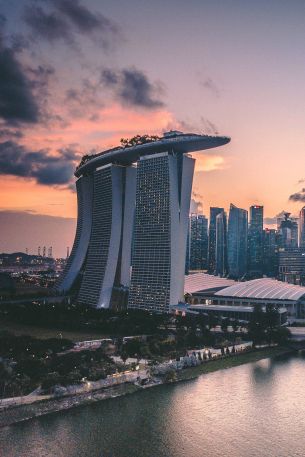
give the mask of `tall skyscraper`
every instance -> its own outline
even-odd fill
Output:
[[[132,259],[132,269],[129,293],[128,307],[165,312],[169,312],[171,306],[183,300],[184,275],[188,222],[193,174],[195,161],[187,156],[171,154],[166,152],[140,158],[137,168],[137,186],[135,220]]]
[[[283,219],[281,220],[279,230],[279,237],[280,247],[285,249],[290,248],[298,248],[298,223],[296,218],[290,217],[290,213],[286,212]]]
[[[248,272],[251,278],[258,277],[262,276],[263,264],[262,266],[263,258],[263,206],[254,205],[250,207],[250,217],[248,233]]]
[[[231,204],[230,209],[228,225],[228,262],[229,276],[233,278],[241,278],[247,273],[247,243],[248,221],[248,212],[235,206],[236,205]]]
[[[299,219],[299,247],[301,248],[305,248],[305,206],[300,210]]]
[[[208,241],[208,222],[207,218],[203,215],[197,214],[191,214],[190,219],[190,270],[202,270],[207,269]]]
[[[215,274],[222,277],[226,276],[228,271],[227,256],[227,217],[225,212],[223,211],[216,216],[216,261]]]
[[[263,232],[263,274],[274,278],[278,276],[278,232],[274,229],[270,229],[266,228]]]
[[[109,164],[99,168],[94,172],[93,195],[93,205],[91,234],[88,246],[86,266],[83,275],[78,297],[78,302],[107,309],[110,305],[113,287],[121,285],[128,286],[130,271],[130,251],[134,210],[134,200],[136,177],[136,168]]]
[[[211,206],[210,211],[209,231],[208,252],[208,269],[209,273],[214,274],[216,269],[216,219],[217,215],[224,212],[224,208],[212,207]]]
[[[101,308],[107,308],[114,306],[114,302],[122,302],[118,297],[120,290],[125,298],[129,287],[128,307],[161,312],[168,312],[171,306],[183,300],[186,245],[194,160],[186,153],[216,147],[229,142],[228,137],[215,137],[177,132],[169,132],[161,138],[157,137],[139,136],[125,142],[122,146],[91,156],[84,156],[75,173],[77,177],[78,219],[74,244],[65,269],[56,286],[58,291],[66,292],[72,289],[77,295],[78,302]]]

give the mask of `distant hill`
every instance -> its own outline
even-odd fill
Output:
[[[3,265],[25,265],[29,264],[37,263],[41,262],[41,260],[46,263],[53,263],[54,259],[51,258],[34,255],[30,255],[22,252],[16,252],[12,253],[0,253],[0,263]]]

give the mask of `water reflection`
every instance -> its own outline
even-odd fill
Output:
[[[304,456],[305,438],[302,424],[305,413],[305,403],[303,399],[303,380],[305,376],[305,355],[277,360],[266,360],[204,375],[196,380],[179,384],[163,386],[141,392],[133,395],[102,402],[53,415],[47,416],[0,430],[1,456],[10,457],[201,457],[299,457]]]

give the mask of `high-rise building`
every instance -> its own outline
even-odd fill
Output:
[[[188,223],[193,173],[195,160],[187,156],[171,154],[166,152],[140,158],[137,168],[137,186],[135,219],[132,258],[132,269],[129,293],[128,307],[165,312],[169,312],[170,306],[183,300],[183,284]]]
[[[209,231],[208,252],[208,269],[209,273],[214,274],[216,269],[216,219],[217,215],[224,212],[224,208],[212,207],[211,206],[210,211]]]
[[[270,277],[274,278],[278,276],[278,232],[274,229],[270,229],[266,228],[263,232],[263,274]]]
[[[263,206],[255,205],[250,207],[250,218],[248,232],[248,272],[250,277],[261,277],[263,270]]]
[[[280,247],[285,249],[290,248],[298,248],[298,225],[297,218],[290,217],[290,213],[286,212],[283,219],[281,220],[279,228],[279,239]]]
[[[134,200],[136,177],[136,168],[109,164],[99,168],[94,172],[93,181],[93,200],[91,234],[88,244],[86,266],[83,273],[78,296],[78,302],[107,309],[110,306],[113,288],[129,285],[130,265],[130,251],[134,210]]]
[[[235,206],[231,203],[230,208],[228,226],[228,264],[229,276],[233,278],[241,278],[247,273],[247,243],[248,221],[248,212]]]
[[[190,217],[188,223],[187,240],[186,252],[185,269],[185,274],[188,275],[190,270],[190,234]]]
[[[190,217],[190,266],[190,270],[202,270],[207,269],[208,241],[208,222],[207,218],[203,215],[199,214],[191,214]]]
[[[305,248],[305,206],[300,210],[299,219],[299,247],[301,248]]]
[[[287,249],[279,248],[279,279],[289,283],[301,285],[305,285],[305,249],[301,248],[285,248]]]
[[[128,307],[144,309],[160,312],[168,312],[171,306],[183,300],[186,247],[194,161],[187,153],[219,146],[228,142],[230,138],[170,132],[161,137],[138,136],[124,143],[124,145],[92,156],[85,156],[77,169],[78,220],[74,244],[64,272],[56,286],[57,290],[62,291],[74,290],[78,297],[78,302],[101,308],[110,308],[120,293],[125,297],[129,287]]]
[[[227,217],[225,212],[223,211],[216,216],[216,259],[215,274],[222,277],[226,276],[228,271],[227,254]]]

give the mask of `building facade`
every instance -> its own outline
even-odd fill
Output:
[[[290,217],[290,213],[284,213],[284,216],[280,223],[279,228],[279,246],[284,249],[297,248],[298,246],[298,223],[296,218]]]
[[[273,277],[274,278],[278,276],[279,263],[278,258],[278,232],[274,229],[270,229],[266,228],[263,232],[263,274],[269,277]]]
[[[210,210],[209,232],[208,251],[208,271],[212,274],[214,274],[216,269],[216,219],[217,215],[223,213],[225,208],[211,207]]]
[[[208,252],[208,219],[204,215],[198,214],[191,214],[189,221],[190,228],[189,237],[189,250],[190,254],[189,267],[190,270],[202,270],[207,269],[208,259],[207,260]]]
[[[285,248],[287,249],[279,248],[279,280],[293,284],[301,285],[305,285],[305,249],[299,248]]]
[[[216,256],[215,275],[223,277],[228,273],[227,250],[227,218],[226,213],[223,211],[217,215],[216,220]]]
[[[248,215],[247,211],[239,208],[232,204],[231,203],[230,208],[228,226],[228,264],[229,276],[233,278],[241,278],[247,273],[247,249]]]
[[[301,248],[305,248],[305,207],[304,207],[300,210],[299,219],[299,247]]]
[[[263,206],[255,205],[250,207],[250,218],[248,232],[248,273],[250,277],[261,277],[263,272]]]
[[[132,255],[132,268],[129,292],[128,307],[163,312],[169,312],[171,306],[183,300],[183,294],[184,274],[189,212],[195,160],[189,157],[164,152],[156,155],[143,157],[139,160],[137,168],[137,183],[136,206]]]

